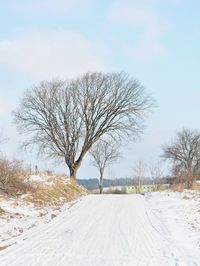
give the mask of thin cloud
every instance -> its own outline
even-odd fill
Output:
[[[154,59],[155,59],[159,56],[164,56],[168,53],[167,49],[163,43],[157,40],[148,40],[144,39],[139,42],[138,46],[134,47],[130,46],[130,45],[125,47],[124,50],[125,55],[136,59],[139,61],[150,62]]]
[[[113,3],[109,13],[109,20],[114,24],[121,24],[130,29],[130,34],[135,35],[137,40],[135,44],[128,44],[124,47],[124,51],[126,55],[132,56],[138,59],[144,60],[148,60],[155,59],[155,56],[164,56],[167,52],[167,48],[162,40],[162,39],[166,32],[168,27],[167,23],[163,21],[157,10],[151,6],[146,5],[145,6],[143,2],[139,4],[138,3],[126,2],[117,1]]]
[[[26,75],[34,80],[52,78],[57,76],[66,77],[70,77],[89,70],[105,70],[105,65],[102,59],[104,50],[100,45],[86,38],[82,35],[78,33],[63,31],[56,32],[35,31],[13,40],[0,41],[0,67],[9,71],[19,72]]]

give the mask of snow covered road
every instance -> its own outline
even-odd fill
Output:
[[[200,265],[200,255],[195,247],[187,248],[175,240],[168,229],[162,221],[150,211],[147,203],[144,197],[139,195],[90,195],[83,198],[75,204],[68,210],[53,219],[51,223],[33,228],[16,244],[0,252],[0,265],[3,266],[130,266],[146,266],[162,266],[174,265],[178,266],[193,265]]]

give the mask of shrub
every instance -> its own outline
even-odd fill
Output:
[[[9,195],[15,195],[24,193],[26,190],[26,185],[24,184],[24,180],[27,174],[27,170],[24,170],[22,161],[14,159],[15,160],[9,160],[8,158],[4,157],[0,157],[0,191],[1,191]]]

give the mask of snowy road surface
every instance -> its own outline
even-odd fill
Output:
[[[184,243],[179,243],[170,233],[170,231],[158,217],[151,213],[144,197],[139,195],[90,195],[83,198],[75,204],[67,211],[54,218],[51,223],[33,228],[20,240],[14,245],[0,252],[0,266],[7,266],[80,266],[137,266],[144,265],[153,266],[174,265],[178,266],[193,265],[200,265],[200,254],[193,246],[185,248]]]

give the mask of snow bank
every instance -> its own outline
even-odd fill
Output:
[[[200,191],[192,190],[184,190],[182,193],[178,192],[174,192],[170,191],[156,192],[147,194],[146,197],[149,207],[155,216],[158,217],[169,231],[169,234],[173,236],[182,246],[186,246],[188,248],[195,247],[196,254],[200,254]]]
[[[49,176],[42,174],[44,175],[31,176],[28,180],[24,181],[29,184],[29,188],[26,193],[20,196],[16,197],[11,197],[4,195],[0,195],[0,250],[5,248],[12,244],[16,242],[16,237],[23,235],[32,228],[40,225],[48,223],[59,214],[64,205],[69,206],[68,202],[72,202],[82,196],[87,194],[87,191],[82,187],[73,182],[70,182],[68,178],[66,181],[66,179],[54,176]]]

